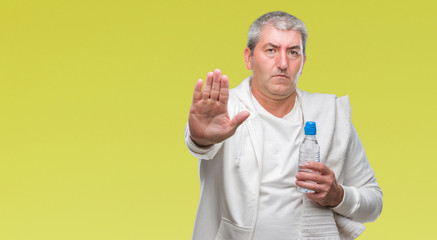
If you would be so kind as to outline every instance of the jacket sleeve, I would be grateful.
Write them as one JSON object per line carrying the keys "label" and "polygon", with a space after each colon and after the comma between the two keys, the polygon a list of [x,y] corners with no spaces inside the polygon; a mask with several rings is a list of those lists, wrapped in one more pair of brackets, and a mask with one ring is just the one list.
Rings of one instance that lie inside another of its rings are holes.
{"label": "jacket sleeve", "polygon": [[223,143],[223,142],[207,147],[200,147],[193,142],[190,136],[190,130],[189,132],[188,122],[185,129],[185,143],[188,149],[193,156],[204,160],[209,160],[213,159],[216,154],[221,147]]}
{"label": "jacket sleeve", "polygon": [[351,138],[348,151],[346,157],[343,187],[344,191],[344,196],[342,202],[337,206],[331,209],[337,213],[351,219],[362,223],[375,221],[381,213],[383,204],[382,199],[382,191],[376,180],[374,172],[370,165],[365,153],[364,148],[353,125],[351,123]]}

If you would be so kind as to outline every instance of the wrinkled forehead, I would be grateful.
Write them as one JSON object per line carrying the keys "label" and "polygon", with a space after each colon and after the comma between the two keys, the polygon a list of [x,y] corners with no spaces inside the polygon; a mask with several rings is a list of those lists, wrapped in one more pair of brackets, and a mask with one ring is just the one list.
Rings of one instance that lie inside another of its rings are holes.
{"label": "wrinkled forehead", "polygon": [[266,24],[263,28],[261,32],[260,38],[257,45],[264,45],[268,44],[282,47],[286,47],[286,48],[298,46],[302,49],[302,37],[300,32],[295,30],[283,30],[276,27],[270,24]]}

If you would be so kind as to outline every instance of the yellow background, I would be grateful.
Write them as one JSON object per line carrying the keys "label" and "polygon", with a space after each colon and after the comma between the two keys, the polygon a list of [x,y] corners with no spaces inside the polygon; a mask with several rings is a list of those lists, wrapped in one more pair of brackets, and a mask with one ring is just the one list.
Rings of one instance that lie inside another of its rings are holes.
{"label": "yellow background", "polygon": [[435,237],[436,193],[436,96],[436,4],[432,1],[276,1],[199,1],[134,1],[128,0],[80,1],[16,1],[0,0],[0,239],[42,239],[47,240],[76,239],[190,239],[199,195],[197,160],[189,154],[184,145],[183,135],[195,81],[205,76],[207,72],[219,67],[229,77],[233,87],[251,73],[244,66],[243,55],[248,27],[254,19],[268,11],[277,10],[288,11],[304,21],[309,31],[307,60],[299,85],[304,91],[350,95],[353,111],[353,120],[384,193],[384,209],[377,222],[366,224],[367,229],[360,239],[431,239]]}

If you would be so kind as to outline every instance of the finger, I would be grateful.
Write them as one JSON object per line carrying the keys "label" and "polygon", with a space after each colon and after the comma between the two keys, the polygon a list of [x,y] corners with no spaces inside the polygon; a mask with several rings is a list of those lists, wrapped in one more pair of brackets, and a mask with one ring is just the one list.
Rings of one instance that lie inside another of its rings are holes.
{"label": "finger", "polygon": [[312,181],[318,183],[326,183],[327,181],[324,176],[321,175],[316,173],[300,172],[297,174],[296,175],[296,179],[302,181]]}
{"label": "finger", "polygon": [[327,166],[322,163],[318,162],[306,162],[304,166],[303,166],[300,168],[311,169],[319,172],[323,175],[327,175],[331,173],[331,171]]}
{"label": "finger", "polygon": [[221,79],[220,91],[219,100],[221,103],[226,104],[227,104],[229,96],[229,80],[227,76],[225,75],[223,75]]}
{"label": "finger", "polygon": [[318,188],[318,184],[304,181],[298,180],[296,180],[295,183],[297,186],[310,190],[317,192],[322,191]]}
{"label": "finger", "polygon": [[212,87],[213,74],[212,72],[208,72],[207,74],[205,86],[203,91],[202,98],[203,100],[207,100],[210,96],[211,87]]}
{"label": "finger", "polygon": [[213,75],[213,79],[210,96],[210,99],[214,100],[218,100],[218,98],[220,90],[221,75],[221,71],[219,69],[215,69]]}
{"label": "finger", "polygon": [[244,111],[240,112],[236,115],[234,117],[231,121],[230,123],[231,127],[233,130],[234,131],[249,117],[250,113],[247,111]]}
{"label": "finger", "polygon": [[203,81],[202,79],[198,79],[195,85],[193,96],[193,103],[197,102],[197,101],[201,100],[202,94],[202,89]]}
{"label": "finger", "polygon": [[339,205],[343,200],[344,194],[343,189],[341,188],[338,193],[335,193],[331,192],[331,194],[325,190],[317,191],[313,193],[308,193],[306,194],[307,198],[308,198],[317,202],[321,205],[324,206],[331,207],[335,207]]}

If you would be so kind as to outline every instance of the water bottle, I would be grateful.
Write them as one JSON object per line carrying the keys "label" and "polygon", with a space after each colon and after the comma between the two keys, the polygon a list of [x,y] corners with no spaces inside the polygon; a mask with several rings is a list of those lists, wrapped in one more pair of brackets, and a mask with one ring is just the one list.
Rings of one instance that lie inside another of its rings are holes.
{"label": "water bottle", "polygon": [[[306,162],[320,162],[320,148],[317,142],[316,137],[316,123],[312,121],[307,121],[304,128],[305,132],[305,137],[299,149],[298,172],[311,172],[316,173],[315,171],[307,169],[300,169]],[[303,193],[313,193],[314,191],[304,188],[298,186],[298,190]],[[307,182],[312,182],[311,180]]]}

